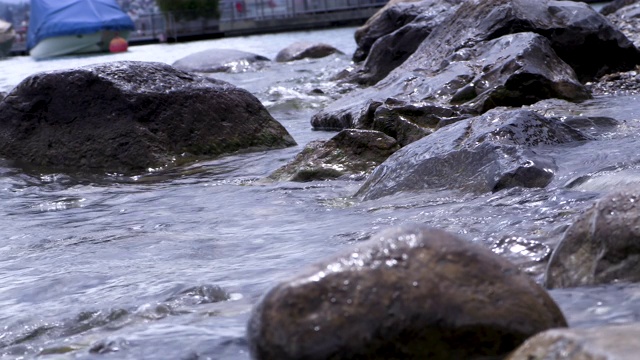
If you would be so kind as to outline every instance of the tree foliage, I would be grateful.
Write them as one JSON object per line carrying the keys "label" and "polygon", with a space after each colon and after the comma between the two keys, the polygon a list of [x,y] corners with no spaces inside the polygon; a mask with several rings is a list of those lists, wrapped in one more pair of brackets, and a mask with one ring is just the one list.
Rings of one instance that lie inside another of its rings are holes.
{"label": "tree foliage", "polygon": [[155,0],[161,11],[166,12],[171,12],[175,14],[176,18],[196,18],[200,17],[215,18],[219,18],[219,5],[218,7],[219,0]]}

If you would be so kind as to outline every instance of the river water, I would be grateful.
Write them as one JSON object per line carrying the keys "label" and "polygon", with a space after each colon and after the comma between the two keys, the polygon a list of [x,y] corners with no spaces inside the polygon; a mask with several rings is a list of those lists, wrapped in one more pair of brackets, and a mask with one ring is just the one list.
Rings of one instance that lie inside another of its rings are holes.
{"label": "river water", "polygon": [[[534,107],[551,114],[606,115],[625,122],[623,126],[586,144],[545,150],[557,158],[560,169],[548,189],[516,189],[475,196],[447,190],[397,195],[364,203],[352,197],[363,179],[300,183],[264,181],[265,177],[294,157],[308,141],[329,138],[335,133],[311,131],[309,121],[313,113],[346,90],[331,79],[349,65],[355,47],[352,28],[254,36],[175,44],[159,44],[131,47],[128,53],[64,58],[37,62],[25,56],[1,60],[0,91],[7,91],[31,73],[101,62],[123,60],[159,61],[169,63],[192,53],[213,48],[234,48],[274,58],[279,50],[298,40],[327,42],[347,54],[285,64],[272,63],[256,71],[213,75],[253,92],[291,133],[299,145],[288,149],[229,156],[164,172],[132,176],[51,173],[40,169],[15,169],[0,161],[0,355],[7,358],[220,359],[249,359],[244,330],[251,308],[268,288],[305,267],[371,235],[379,229],[407,222],[419,222],[442,228],[490,248],[515,262],[539,281],[547,258],[571,220],[610,188],[623,184],[640,183],[638,124],[640,110],[636,96],[593,99],[579,106],[550,100]],[[640,316],[640,287],[616,283],[609,286],[551,291],[573,327],[634,321]],[[576,178],[587,175],[588,179],[573,187]]]}

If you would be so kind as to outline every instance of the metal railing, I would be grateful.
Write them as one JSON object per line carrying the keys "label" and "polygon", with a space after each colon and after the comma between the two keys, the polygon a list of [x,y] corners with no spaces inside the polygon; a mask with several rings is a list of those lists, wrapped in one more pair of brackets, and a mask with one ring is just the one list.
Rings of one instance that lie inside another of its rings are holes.
{"label": "metal railing", "polygon": [[[222,0],[219,5],[219,18],[211,17],[216,11],[191,11],[147,14],[140,15],[134,18],[135,30],[130,35],[130,42],[155,42],[178,41],[180,37],[187,37],[223,34],[222,28],[232,26],[239,23],[282,20],[283,22],[299,19],[313,21],[317,20],[324,15],[353,12],[358,10],[377,9],[385,5],[388,0]],[[24,52],[26,36],[18,36],[13,47],[15,52]],[[255,24],[247,24],[247,29],[255,28],[256,32],[263,30]]]}

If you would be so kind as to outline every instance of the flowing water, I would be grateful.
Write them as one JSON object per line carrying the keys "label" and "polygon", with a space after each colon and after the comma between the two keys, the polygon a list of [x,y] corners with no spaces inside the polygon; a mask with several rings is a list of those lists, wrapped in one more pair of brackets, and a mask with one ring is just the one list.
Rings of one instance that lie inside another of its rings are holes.
{"label": "flowing water", "polygon": [[[560,168],[548,189],[512,189],[492,194],[470,195],[448,190],[401,194],[365,203],[351,197],[362,183],[362,179],[300,183],[263,181],[265,177],[294,157],[308,141],[329,138],[335,133],[311,131],[309,119],[317,110],[349,89],[337,85],[331,78],[350,65],[350,55],[355,50],[354,27],[327,30],[234,38],[178,44],[161,44],[131,47],[129,53],[65,58],[37,62],[25,56],[1,60],[0,91],[7,91],[31,73],[115,60],[174,61],[194,52],[214,48],[234,48],[274,58],[279,50],[298,40],[319,41],[331,44],[347,54],[285,64],[273,63],[253,71],[213,75],[253,92],[296,139],[300,146],[281,150],[229,156],[164,172],[134,176],[51,173],[41,169],[18,169],[0,161],[0,355],[7,358],[220,359],[249,359],[244,330],[251,308],[268,288],[308,265],[367,238],[379,229],[407,222],[424,223],[453,232],[505,255],[539,281],[547,258],[571,220],[605,192],[619,185],[640,183],[638,124],[640,108],[637,97],[593,99],[579,106],[552,100],[534,106],[541,111],[560,116],[574,114],[610,116],[626,123],[590,142],[552,149],[539,149],[555,156]],[[609,286],[551,291],[574,327],[634,321],[640,314],[640,287],[616,283]]]}

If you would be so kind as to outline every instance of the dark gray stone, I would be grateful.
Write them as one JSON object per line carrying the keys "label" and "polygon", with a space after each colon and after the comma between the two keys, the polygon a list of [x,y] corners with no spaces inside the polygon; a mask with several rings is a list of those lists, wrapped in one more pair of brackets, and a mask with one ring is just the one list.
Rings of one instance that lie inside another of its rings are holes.
{"label": "dark gray stone", "polygon": [[[427,102],[436,107],[451,108],[451,113],[464,114],[479,114],[497,106],[518,106],[531,104],[545,98],[560,98],[575,101],[589,98],[589,94],[576,78],[572,69],[558,58],[546,39],[534,33],[517,33],[479,44],[472,48],[463,49],[444,59],[438,71],[429,74],[416,70],[406,77],[400,77],[394,82],[385,81],[370,88],[354,92],[331,104],[312,118],[312,124],[316,129],[339,128],[354,128],[369,129],[375,122],[375,116],[378,106],[385,102],[385,97],[410,106],[422,107]],[[413,123],[420,126],[418,121]]]}
{"label": "dark gray stone", "polygon": [[605,133],[613,131],[621,122],[609,117],[599,116],[568,116],[561,119],[566,124],[592,137],[597,137]]}
{"label": "dark gray stone", "polygon": [[535,153],[535,147],[541,145],[550,145],[585,140],[586,136],[555,118],[546,118],[528,110],[516,110],[494,109],[481,116],[463,120],[448,126],[399,150],[376,169],[363,185],[356,195],[367,199],[373,199],[403,191],[417,191],[425,189],[452,188],[475,192],[488,192],[516,186],[529,187],[545,187],[553,177],[556,167],[554,159]]}
{"label": "dark gray stone", "polygon": [[250,93],[225,82],[204,78],[160,63],[124,61],[93,65],[74,69],[35,74],[22,81],[0,104],[0,155],[10,160],[31,165],[114,172],[138,172],[235,152],[286,147],[296,144],[282,125],[275,121],[261,103]]}
{"label": "dark gray stone", "polygon": [[385,6],[380,9],[373,15],[361,26],[356,30],[354,35],[357,46],[353,56],[354,62],[360,62],[365,60],[373,43],[380,38],[391,33],[409,23],[426,9],[421,4],[425,1],[415,0],[389,0]]}
{"label": "dark gray stone", "polygon": [[336,53],[343,54],[337,49],[329,44],[319,43],[297,42],[292,44],[278,53],[275,60],[278,62],[287,62],[309,58],[321,58]]}
{"label": "dark gray stone", "polygon": [[394,69],[404,62],[418,47],[427,36],[431,33],[433,29],[447,19],[449,15],[455,11],[461,0],[425,0],[418,2],[400,2],[384,8],[366,24],[356,32],[356,40],[358,47],[354,55],[354,61],[365,61],[361,68],[355,72],[350,81],[368,85],[374,84],[385,77]]}
{"label": "dark gray stone", "polygon": [[622,33],[633,42],[636,47],[640,47],[640,2],[635,2],[635,3],[625,6],[606,17],[619,28]]}
{"label": "dark gray stone", "polygon": [[186,71],[208,73],[221,72],[236,73],[259,69],[266,62],[271,61],[267,58],[259,55],[241,51],[228,49],[211,49],[189,55],[174,62],[173,66],[181,70]]}
{"label": "dark gray stone", "polygon": [[614,0],[602,8],[600,11],[601,14],[606,15],[612,14],[619,10],[620,9],[626,6],[637,3],[640,0]]}
{"label": "dark gray stone", "polygon": [[352,249],[318,264],[271,289],[254,309],[247,330],[251,353],[254,359],[437,359],[501,359],[532,335],[549,328],[566,327],[566,321],[557,306],[544,290],[529,277],[506,260],[488,250],[440,230],[432,229],[422,225],[408,224],[381,232]]}
{"label": "dark gray stone", "polygon": [[[363,124],[371,124],[374,120],[368,116],[389,97],[409,103],[422,102],[435,96],[438,105],[446,105],[449,101],[462,106],[475,96],[480,100],[470,106],[481,113],[496,105],[519,106],[547,97],[559,97],[576,101],[586,98],[587,90],[577,88],[574,83],[593,80],[610,73],[632,69],[640,62],[640,51],[604,17],[584,3],[564,1],[494,0],[490,1],[465,1],[445,20],[433,29],[411,56],[373,87],[354,92],[330,105],[312,118],[312,126],[321,129],[341,125],[345,127],[368,128]],[[503,80],[510,80],[511,87],[518,83],[518,91],[500,91],[503,87],[500,83],[490,84],[501,88],[497,90],[478,80],[485,74],[498,74],[491,69],[501,68],[478,56],[479,49],[487,48],[490,44],[502,43],[502,53],[527,53],[527,60],[517,57],[515,61],[500,61]],[[510,46],[524,45],[522,36],[508,34],[536,33],[548,40],[546,47],[553,51],[541,51],[543,44],[535,51],[525,48],[507,50]],[[542,73],[553,75],[545,80],[535,71],[511,77],[507,75],[521,69],[517,64],[524,61],[542,65]],[[567,82],[565,65],[560,66],[563,81],[556,82],[556,65],[565,62],[576,74]],[[370,69],[387,66],[381,61],[380,65],[368,64]],[[493,105],[494,95],[503,102]],[[550,59],[554,66],[545,66],[546,58]],[[520,39],[515,45],[509,44],[512,39]],[[533,77],[536,86],[527,86]],[[371,50],[368,58],[376,58]],[[571,84],[569,88],[562,84]]]}
{"label": "dark gray stone", "polygon": [[471,116],[467,114],[461,114],[452,108],[438,106],[428,102],[422,103],[408,103],[389,98],[384,103],[377,107],[373,115],[373,122],[372,129],[381,131],[397,140],[401,147],[403,147],[423,137],[431,134],[439,128],[456,122]]}
{"label": "dark gray stone", "polygon": [[549,288],[575,287],[609,283],[616,281],[626,281],[635,282],[640,281],[640,194],[635,186],[611,193],[599,200],[588,210],[577,218],[565,233],[563,238],[553,252],[545,274],[545,285]]}
{"label": "dark gray stone", "polygon": [[298,181],[327,180],[346,176],[359,179],[364,177],[372,172],[374,168],[385,160],[399,148],[395,139],[377,131],[348,129],[340,132],[329,141],[314,141],[310,143],[287,165],[277,170],[269,177],[275,180]]}

